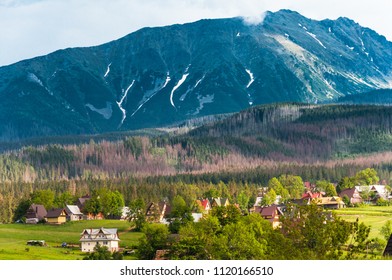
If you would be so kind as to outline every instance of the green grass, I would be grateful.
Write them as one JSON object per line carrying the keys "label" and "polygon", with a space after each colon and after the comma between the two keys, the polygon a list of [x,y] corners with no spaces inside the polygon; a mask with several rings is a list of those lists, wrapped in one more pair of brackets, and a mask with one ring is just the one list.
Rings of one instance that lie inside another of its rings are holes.
{"label": "green grass", "polygon": [[[125,221],[111,220],[95,220],[93,221],[87,221],[71,222],[61,225],[51,225],[3,224],[0,225],[0,260],[75,260],[82,259],[86,254],[81,252],[79,248],[61,248],[60,245],[64,242],[71,244],[79,244],[80,233],[86,228],[97,228],[101,227],[110,228],[118,228],[120,240],[120,247],[124,248],[136,245],[142,233],[130,232],[129,223]],[[29,240],[43,240],[47,243],[46,247],[29,246],[25,244]]]}
{"label": "green grass", "polygon": [[377,237],[381,239],[385,238],[379,233],[380,229],[388,220],[392,220],[392,206],[363,206],[356,208],[347,208],[343,209],[335,210],[336,215],[337,214],[345,220],[350,222],[354,222],[357,218],[361,222],[362,222],[366,225],[371,227],[369,237],[373,238]]}

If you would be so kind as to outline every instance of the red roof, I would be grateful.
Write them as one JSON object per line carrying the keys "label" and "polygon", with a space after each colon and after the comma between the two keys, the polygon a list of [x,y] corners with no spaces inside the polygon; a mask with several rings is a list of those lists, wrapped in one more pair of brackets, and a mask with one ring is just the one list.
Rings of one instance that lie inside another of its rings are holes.
{"label": "red roof", "polygon": [[207,199],[203,199],[205,200],[201,200],[201,204],[204,210],[205,209],[206,210],[209,205],[209,200]]}
{"label": "red roof", "polygon": [[302,195],[302,199],[305,199],[312,198],[310,199],[322,197],[322,194],[320,193],[313,193],[309,191],[307,192]]}

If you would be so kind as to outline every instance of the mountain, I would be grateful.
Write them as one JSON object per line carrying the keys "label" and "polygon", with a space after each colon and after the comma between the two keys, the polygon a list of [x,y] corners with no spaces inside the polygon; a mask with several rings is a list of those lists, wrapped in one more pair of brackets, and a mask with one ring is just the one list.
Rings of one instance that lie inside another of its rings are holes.
{"label": "mountain", "polygon": [[379,89],[381,90],[376,90],[369,92],[353,95],[349,95],[342,97],[339,98],[336,102],[340,104],[366,104],[371,105],[369,104],[380,105],[392,105],[392,89]]}
{"label": "mountain", "polygon": [[318,21],[308,19],[293,11],[283,10],[275,13],[268,12],[263,22],[256,25],[250,25],[240,18],[204,20],[193,23],[156,28],[144,28],[118,40],[94,47],[65,49],[47,55],[0,68],[0,141],[9,141],[38,136],[74,134],[92,134],[120,130],[128,130],[163,126],[192,118],[239,111],[257,104],[292,101],[296,102],[317,103],[379,89],[390,88],[392,84],[392,44],[385,37],[346,18]]}

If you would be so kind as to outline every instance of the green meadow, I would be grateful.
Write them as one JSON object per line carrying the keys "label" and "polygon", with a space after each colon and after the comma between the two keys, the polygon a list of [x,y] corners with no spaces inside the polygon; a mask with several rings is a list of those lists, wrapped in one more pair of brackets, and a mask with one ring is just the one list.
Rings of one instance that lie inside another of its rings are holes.
{"label": "green meadow", "polygon": [[[81,260],[87,254],[81,252],[79,248],[79,240],[81,232],[86,228],[97,228],[101,227],[110,228],[117,228],[119,233],[120,243],[120,248],[130,248],[136,245],[141,234],[130,231],[130,225],[127,221],[111,220],[94,220],[88,221],[68,222],[62,225],[54,225],[40,224],[36,225],[20,224],[0,224],[0,260]],[[44,240],[47,245],[43,247],[37,246],[30,246],[26,244],[30,240]],[[61,245],[64,241],[69,244],[75,244],[75,248],[62,248]]]}
{"label": "green meadow", "polygon": [[362,222],[366,225],[371,227],[369,238],[377,238],[384,239],[380,232],[379,232],[381,228],[388,220],[392,220],[392,206],[371,206],[365,205],[359,207],[351,208],[347,208],[336,210],[334,211],[342,218],[350,222],[354,222],[357,218],[361,222]]}

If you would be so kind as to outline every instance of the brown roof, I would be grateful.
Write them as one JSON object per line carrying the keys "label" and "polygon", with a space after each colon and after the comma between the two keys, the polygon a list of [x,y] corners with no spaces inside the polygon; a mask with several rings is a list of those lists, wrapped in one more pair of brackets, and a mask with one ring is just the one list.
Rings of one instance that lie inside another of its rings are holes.
{"label": "brown roof", "polygon": [[282,212],[278,206],[276,205],[270,205],[272,206],[263,207],[259,210],[261,215],[261,216],[265,217],[270,216],[274,217],[277,213],[280,214],[282,214]]}
{"label": "brown roof", "polygon": [[87,200],[88,202],[88,200],[92,198],[88,195],[84,195],[86,196],[83,196],[79,198],[78,199],[76,203],[77,205],[80,209],[83,208]]}
{"label": "brown roof", "polygon": [[355,188],[348,188],[350,189],[346,189],[340,192],[339,195],[340,197],[344,197],[346,195],[350,198],[352,198],[353,197],[356,190]]}
{"label": "brown roof", "polygon": [[44,219],[46,217],[47,213],[47,212],[44,206],[42,205],[36,204],[32,204],[27,211],[25,216],[26,216],[27,219],[36,218],[40,220]]}
{"label": "brown roof", "polygon": [[56,218],[60,217],[63,212],[64,210],[65,212],[64,208],[59,208],[57,209],[52,209],[48,211],[46,217],[49,218]]}

